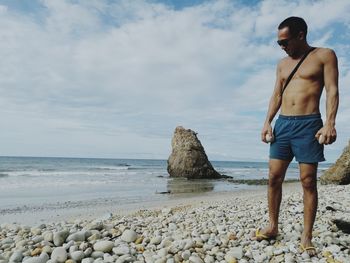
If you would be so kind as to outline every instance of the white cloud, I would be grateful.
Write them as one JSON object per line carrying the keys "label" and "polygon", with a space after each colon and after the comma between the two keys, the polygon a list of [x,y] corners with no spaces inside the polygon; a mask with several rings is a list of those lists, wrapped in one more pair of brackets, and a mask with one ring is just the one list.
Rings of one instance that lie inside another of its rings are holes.
{"label": "white cloud", "polygon": [[[349,25],[348,14],[350,6],[346,1],[291,2],[266,0],[255,6],[246,6],[230,1],[212,1],[179,10],[175,10],[163,4],[143,1],[71,1],[42,1],[44,8],[40,21],[24,12],[18,13],[4,7],[0,7],[0,83],[2,110],[0,110],[2,155],[47,155],[137,157],[137,153],[143,153],[142,157],[167,158],[173,129],[180,124],[198,131],[212,159],[224,157],[260,159],[267,156],[259,142],[260,130],[274,83],[275,65],[280,57],[284,55],[275,43],[276,27],[281,20],[290,15],[303,15],[309,24],[311,38],[318,45],[327,45],[334,40],[333,30],[334,22]],[[344,115],[348,110],[347,106],[341,105],[338,127],[348,129]],[[340,58],[344,65],[349,64],[349,56],[344,55]],[[342,73],[341,83],[348,83],[348,74]],[[334,155],[343,148],[340,144],[334,151]],[[342,95],[349,96],[349,91],[344,91]],[[253,150],[258,145],[259,150]]]}

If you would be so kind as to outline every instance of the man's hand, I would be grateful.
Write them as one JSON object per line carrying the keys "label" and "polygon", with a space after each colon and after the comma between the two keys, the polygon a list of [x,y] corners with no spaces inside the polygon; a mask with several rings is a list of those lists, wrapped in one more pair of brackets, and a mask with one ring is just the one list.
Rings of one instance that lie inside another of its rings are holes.
{"label": "man's hand", "polygon": [[322,134],[323,138],[323,144],[327,145],[330,144],[331,144],[336,141],[336,139],[337,135],[336,130],[334,126],[325,125],[316,133],[315,137],[319,140],[319,138]]}
{"label": "man's hand", "polygon": [[[274,140],[273,136],[272,127],[270,123],[264,123],[264,124],[261,134],[261,139],[263,142],[268,143],[270,142]],[[266,139],[267,135],[266,137],[267,133],[270,136],[271,140],[271,141],[267,141]]]}

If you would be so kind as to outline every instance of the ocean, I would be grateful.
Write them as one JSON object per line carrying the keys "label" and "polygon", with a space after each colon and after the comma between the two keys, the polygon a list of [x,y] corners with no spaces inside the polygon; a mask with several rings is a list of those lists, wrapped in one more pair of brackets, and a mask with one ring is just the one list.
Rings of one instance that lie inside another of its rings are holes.
{"label": "ocean", "polygon": [[[167,160],[117,159],[79,158],[53,158],[31,157],[0,157],[0,215],[28,209],[39,209],[43,207],[55,209],[67,206],[73,207],[88,203],[111,202],[116,205],[133,204],[148,201],[160,201],[172,198],[178,194],[200,194],[204,192],[220,192],[235,191],[245,189],[253,189],[260,186],[230,183],[225,180],[190,180],[174,178],[170,178],[167,172]],[[267,179],[268,164],[263,162],[212,161],[212,165],[219,173],[231,176],[236,179]],[[292,163],[287,173],[286,179],[298,179],[298,167],[296,163]],[[320,164],[319,175],[331,165],[329,164]],[[169,191],[174,194],[163,194]]]}

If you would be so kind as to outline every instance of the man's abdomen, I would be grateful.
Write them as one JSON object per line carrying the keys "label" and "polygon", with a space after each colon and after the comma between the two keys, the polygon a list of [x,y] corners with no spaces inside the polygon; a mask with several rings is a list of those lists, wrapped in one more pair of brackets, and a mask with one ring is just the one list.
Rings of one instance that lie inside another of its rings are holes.
{"label": "man's abdomen", "polygon": [[290,86],[285,92],[282,97],[281,114],[286,115],[306,115],[319,113],[319,108],[320,94],[321,92],[319,88],[311,87],[302,87]]}

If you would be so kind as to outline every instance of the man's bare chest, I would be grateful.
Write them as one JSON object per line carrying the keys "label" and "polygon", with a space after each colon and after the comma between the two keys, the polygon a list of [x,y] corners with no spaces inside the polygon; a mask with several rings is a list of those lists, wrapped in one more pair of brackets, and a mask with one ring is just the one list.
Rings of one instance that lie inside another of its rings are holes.
{"label": "man's bare chest", "polygon": [[[301,65],[297,71],[294,75],[292,79],[301,79],[315,81],[319,80],[323,80],[323,64],[318,61],[314,59],[306,59]],[[281,71],[281,77],[283,81],[285,81],[293,70],[296,65],[297,65],[298,61],[296,60],[291,60],[283,64]]]}

